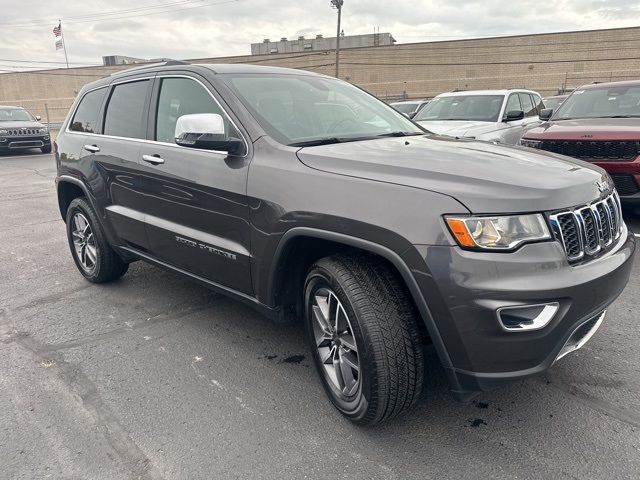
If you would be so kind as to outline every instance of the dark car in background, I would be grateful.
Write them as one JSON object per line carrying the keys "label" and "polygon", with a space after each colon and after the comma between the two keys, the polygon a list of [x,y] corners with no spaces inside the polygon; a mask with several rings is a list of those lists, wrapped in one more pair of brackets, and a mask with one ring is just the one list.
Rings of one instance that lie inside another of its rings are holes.
{"label": "dark car in background", "polygon": [[413,118],[416,114],[430,102],[430,100],[409,100],[405,101],[393,102],[389,104],[398,111],[403,114],[409,118]]}
{"label": "dark car in background", "polygon": [[51,153],[51,146],[50,133],[47,127],[40,122],[40,117],[31,115],[26,109],[18,106],[0,106],[0,153],[5,153],[10,151],[39,148],[43,153]]}
{"label": "dark car in background", "polygon": [[[467,401],[480,391],[542,372],[565,355],[581,347],[598,330],[607,308],[625,288],[632,268],[635,240],[623,221],[616,192],[603,169],[540,151],[433,135],[376,98],[344,81],[306,71],[247,65],[192,65],[172,63],[133,69],[88,84],[82,89],[56,140],[58,203],[73,260],[81,274],[94,284],[112,281],[125,274],[131,261],[144,260],[179,273],[249,305],[273,319],[304,321],[309,349],[327,395],[336,408],[355,423],[374,424],[403,412],[419,399],[424,377],[424,345],[434,346],[456,397]],[[586,229],[573,221],[582,211],[599,211],[607,227]],[[283,391],[282,402],[292,401]]]}
{"label": "dark car in background", "polygon": [[567,99],[569,95],[565,94],[566,95],[557,95],[545,97],[543,99],[543,103],[546,109],[556,109]]}
{"label": "dark car in background", "polygon": [[611,175],[623,204],[636,211],[640,210],[640,80],[631,81],[590,84],[577,88],[557,110],[546,109],[540,116],[547,122],[526,132],[520,143],[525,146],[536,148],[580,159],[602,167]]}

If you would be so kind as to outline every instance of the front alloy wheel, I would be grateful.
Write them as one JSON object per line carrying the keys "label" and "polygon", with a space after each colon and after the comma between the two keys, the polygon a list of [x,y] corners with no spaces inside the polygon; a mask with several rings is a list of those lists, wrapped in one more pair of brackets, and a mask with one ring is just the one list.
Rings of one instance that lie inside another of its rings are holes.
{"label": "front alloy wheel", "polygon": [[320,375],[324,389],[334,406],[351,421],[361,424],[375,424],[399,414],[415,403],[421,393],[423,378],[423,356],[421,340],[416,323],[416,311],[410,298],[396,271],[379,258],[359,252],[340,254],[318,260],[309,270],[304,287],[305,319],[308,341],[313,353],[314,364]]}
{"label": "front alloy wheel", "polygon": [[315,294],[313,300],[313,329],[317,347],[317,352],[324,369],[325,374],[334,387],[346,398],[351,397],[357,393],[360,383],[358,351],[352,327],[344,308],[334,292],[327,288],[320,288]]}

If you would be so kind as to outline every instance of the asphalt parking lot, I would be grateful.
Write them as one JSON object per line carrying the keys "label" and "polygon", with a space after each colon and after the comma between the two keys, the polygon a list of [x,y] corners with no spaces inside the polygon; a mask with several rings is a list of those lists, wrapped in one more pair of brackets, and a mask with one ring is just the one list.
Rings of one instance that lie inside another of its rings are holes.
{"label": "asphalt parking lot", "polygon": [[[546,374],[482,395],[468,406],[452,400],[433,352],[427,353],[426,391],[416,408],[398,420],[371,429],[354,426],[337,414],[324,395],[297,325],[273,325],[250,309],[169,272],[138,262],[121,281],[100,287],[87,282],[75,271],[55,199],[55,167],[51,155],[0,156],[0,478],[147,478],[151,479],[238,478],[292,479],[313,478],[526,478],[640,479],[640,262],[636,262],[630,283],[622,296],[613,304],[601,329],[583,349],[566,357]],[[640,218],[628,218],[629,224],[640,233]]]}

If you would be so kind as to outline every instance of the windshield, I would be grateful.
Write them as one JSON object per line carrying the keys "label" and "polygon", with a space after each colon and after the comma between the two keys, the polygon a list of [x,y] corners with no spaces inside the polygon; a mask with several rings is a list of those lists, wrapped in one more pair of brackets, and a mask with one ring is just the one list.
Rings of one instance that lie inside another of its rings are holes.
{"label": "windshield", "polygon": [[396,104],[391,104],[391,106],[397,110],[402,113],[408,114],[412,113],[417,109],[418,105],[418,103],[400,103]]}
{"label": "windshield", "polygon": [[617,87],[595,88],[574,91],[562,104],[552,118],[558,120],[585,118],[630,117],[640,117],[640,85],[628,87]]}
{"label": "windshield", "polygon": [[309,75],[247,74],[223,74],[224,78],[229,86],[264,129],[278,142],[288,145],[302,146],[315,143],[333,143],[386,136],[426,133],[400,113],[381,101],[348,83],[330,78]]}
{"label": "windshield", "polygon": [[504,97],[503,95],[457,95],[453,96],[440,96],[435,98],[418,113],[414,119],[415,121],[452,120],[482,121],[491,122],[497,122]]}
{"label": "windshield", "polygon": [[22,109],[17,109],[0,109],[0,122],[23,121],[32,121],[34,120],[31,116],[26,110]]}

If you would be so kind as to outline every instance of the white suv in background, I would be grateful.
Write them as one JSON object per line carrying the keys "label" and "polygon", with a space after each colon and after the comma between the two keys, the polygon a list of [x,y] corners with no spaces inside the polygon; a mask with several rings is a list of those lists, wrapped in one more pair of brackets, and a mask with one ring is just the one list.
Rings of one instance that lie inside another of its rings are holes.
{"label": "white suv in background", "polygon": [[413,119],[431,132],[461,138],[470,138],[512,145],[517,144],[524,132],[540,123],[539,113],[544,108],[541,97],[537,92],[526,90],[511,89],[507,90],[490,90],[464,91],[444,93],[435,97],[428,105],[421,109]]}

